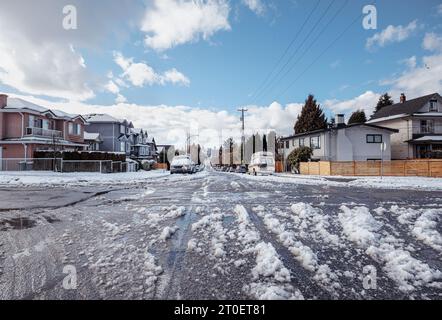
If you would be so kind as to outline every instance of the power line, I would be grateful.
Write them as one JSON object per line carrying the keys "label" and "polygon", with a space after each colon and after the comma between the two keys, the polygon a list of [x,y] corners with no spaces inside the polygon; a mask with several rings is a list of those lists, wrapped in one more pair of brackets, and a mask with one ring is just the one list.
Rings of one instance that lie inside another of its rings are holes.
{"label": "power line", "polygon": [[[335,20],[349,2],[349,0],[346,0],[341,7],[337,10],[333,16],[328,22],[321,30],[318,34],[303,53],[298,58],[292,65],[284,74],[279,80],[280,81],[286,77],[290,72],[292,72],[295,67],[302,59],[306,54],[313,46],[319,39],[322,35]],[[276,83],[274,84],[270,90],[269,93],[274,91]],[[267,95],[265,95],[261,97],[263,98]]]}
{"label": "power line", "polygon": [[275,82],[275,80],[279,78],[279,76],[290,63],[311,35],[319,25],[331,8],[334,2],[332,0],[326,9],[322,14],[319,19],[307,35],[288,60],[280,69],[276,75],[270,82],[267,88],[264,88],[255,99],[254,102],[257,102],[262,95],[267,91],[266,89],[268,88],[272,86]]}
{"label": "power line", "polygon": [[298,31],[295,36],[290,43],[271,70],[265,78],[264,80],[252,94],[251,97],[253,98],[265,85],[279,65],[283,60],[301,33],[304,29],[304,28],[310,20],[310,19],[315,11],[318,7],[321,1],[322,0],[318,0],[315,6],[314,6],[299,30]]}
{"label": "power line", "polygon": [[329,46],[328,46],[318,55],[316,59],[314,59],[312,63],[308,65],[296,79],[290,83],[288,87],[287,86],[285,90],[283,90],[281,94],[276,97],[279,98],[283,96],[311,67],[331,48],[340,40],[355,23],[363,17],[363,14],[361,14],[348,25],[332,42],[331,42]]}

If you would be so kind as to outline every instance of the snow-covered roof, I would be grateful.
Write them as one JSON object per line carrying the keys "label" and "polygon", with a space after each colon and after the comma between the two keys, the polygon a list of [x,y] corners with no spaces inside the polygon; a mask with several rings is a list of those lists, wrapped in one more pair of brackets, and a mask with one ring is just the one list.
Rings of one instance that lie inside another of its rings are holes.
{"label": "snow-covered roof", "polygon": [[20,109],[34,111],[40,113],[45,113],[50,112],[58,118],[62,118],[70,120],[81,116],[67,113],[60,110],[52,109],[47,108],[19,98],[8,98],[7,102],[7,106],[3,109],[9,110],[14,109]]}
{"label": "snow-covered roof", "polygon": [[110,122],[115,123],[122,123],[122,121],[118,119],[107,114],[88,114],[90,115],[85,115],[84,117],[88,122],[99,123],[106,123]]}
{"label": "snow-covered roof", "polygon": [[98,133],[90,133],[85,131],[84,134],[84,139],[87,140],[100,140],[100,134]]}
{"label": "snow-covered roof", "polygon": [[7,107],[6,105],[5,109],[27,109],[39,112],[44,112],[49,110],[49,109],[24,100],[19,98],[8,98],[7,103]]}
{"label": "snow-covered roof", "polygon": [[438,141],[442,142],[442,136],[425,136],[412,140],[417,142],[424,141]]}
{"label": "snow-covered roof", "polygon": [[367,121],[366,123],[370,124],[371,123],[376,123],[378,122],[392,120],[409,116],[408,114],[403,113],[401,114],[390,116],[374,119]]}

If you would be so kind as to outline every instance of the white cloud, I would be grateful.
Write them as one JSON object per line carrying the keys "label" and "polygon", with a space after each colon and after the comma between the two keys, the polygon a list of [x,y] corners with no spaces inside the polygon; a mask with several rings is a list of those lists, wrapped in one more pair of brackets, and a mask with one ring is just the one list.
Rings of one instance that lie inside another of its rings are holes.
{"label": "white cloud", "polygon": [[252,11],[256,14],[258,15],[262,15],[264,14],[266,10],[266,6],[263,2],[262,0],[242,0],[243,4],[245,5]]}
{"label": "white cloud", "polygon": [[137,13],[140,9],[140,5],[130,0],[109,0],[104,7],[99,1],[91,1],[73,0],[68,3],[76,7],[79,14],[79,28],[74,31],[68,31],[62,28],[63,11],[64,1],[54,0],[28,1],[23,0],[1,1],[0,20],[0,82],[22,92],[37,95],[44,95],[52,97],[80,100],[85,100],[94,96],[94,90],[105,86],[106,80],[102,80],[86,68],[86,62],[80,52],[84,49],[97,49],[105,40],[110,42],[109,36],[115,36],[114,30],[118,27],[118,36],[121,40],[126,32],[127,24],[141,18]]}
{"label": "white cloud", "polygon": [[424,95],[440,91],[442,87],[442,54],[437,55],[423,57],[421,66],[413,68],[414,69],[404,71],[400,76],[383,82],[384,85],[391,85],[391,93],[394,97],[398,97],[403,92],[410,98]]}
{"label": "white cloud", "polygon": [[366,91],[366,92],[352,99],[340,101],[341,100],[326,100],[323,105],[330,110],[336,114],[344,113],[348,115],[357,110],[361,109],[365,111],[368,117],[372,114],[380,96],[381,95],[372,91]]}
{"label": "white cloud", "polygon": [[401,42],[405,40],[410,37],[413,32],[417,29],[417,20],[414,20],[405,27],[401,25],[397,26],[389,25],[387,28],[367,39],[366,44],[367,49],[371,49],[377,46],[383,47],[388,44],[397,42]]}
{"label": "white cloud", "polygon": [[181,84],[187,86],[191,85],[190,84],[190,81],[185,75],[173,68],[174,69],[169,70],[165,72],[161,79],[162,79],[163,82],[169,82],[175,84]]}
{"label": "white cloud", "polygon": [[110,80],[109,81],[105,87],[107,91],[108,91],[114,94],[118,94],[120,91],[119,87],[116,85],[114,81]]}
{"label": "white cloud", "polygon": [[121,77],[134,85],[138,87],[142,87],[146,85],[150,85],[159,84],[164,85],[168,83],[179,84],[187,86],[190,84],[190,80],[183,74],[174,68],[165,72],[164,74],[160,74],[156,72],[152,67],[143,62],[139,63],[134,62],[133,58],[125,58],[120,52],[114,52],[114,60],[116,64],[120,66],[123,71]]}
{"label": "white cloud", "polygon": [[438,14],[442,14],[442,4],[440,4],[437,6],[437,10]]}
{"label": "white cloud", "polygon": [[430,32],[432,33],[426,33],[423,42],[422,47],[427,50],[433,51],[437,51],[442,52],[442,36],[438,36],[436,33]]}
{"label": "white cloud", "polygon": [[407,67],[411,69],[415,68],[417,64],[417,60],[416,56],[412,56],[412,57],[404,59],[400,61],[399,62],[406,65]]}
{"label": "white cloud", "polygon": [[145,41],[145,45],[158,51],[163,51],[185,43],[198,41],[201,37],[206,41],[218,31],[231,29],[228,19],[230,10],[229,2],[225,0],[153,0],[151,5],[146,11],[141,30],[146,33]]}

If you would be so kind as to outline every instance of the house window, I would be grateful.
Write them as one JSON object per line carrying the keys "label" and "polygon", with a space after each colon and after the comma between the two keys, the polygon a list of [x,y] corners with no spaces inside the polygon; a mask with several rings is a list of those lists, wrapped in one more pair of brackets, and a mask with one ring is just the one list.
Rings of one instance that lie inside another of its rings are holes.
{"label": "house window", "polygon": [[71,121],[68,126],[69,126],[68,129],[69,134],[72,135],[74,134],[74,125]]}
{"label": "house window", "polygon": [[124,125],[120,125],[120,134],[125,134],[126,131]]}
{"label": "house window", "polygon": [[28,122],[28,126],[29,128],[33,128],[35,125],[35,116],[31,115],[30,114]]}
{"label": "house window", "polygon": [[125,152],[125,148],[126,144],[125,142],[120,142],[120,150],[121,152]]}
{"label": "house window", "polygon": [[320,143],[320,137],[318,136],[314,137],[311,137],[310,140],[310,145],[312,149],[319,149],[321,148]]}
{"label": "house window", "polygon": [[304,147],[305,145],[305,139],[303,138],[301,139],[299,139],[299,145],[300,147]]}
{"label": "house window", "polygon": [[81,135],[81,126],[80,124],[76,124],[75,127],[76,131],[75,129],[75,134],[79,136]]}
{"label": "house window", "polygon": [[286,149],[289,149],[290,145],[289,146],[289,141],[286,141]]}
{"label": "house window", "polygon": [[382,135],[372,134],[368,134],[366,137],[366,142],[369,143],[382,143],[383,141]]}
{"label": "house window", "polygon": [[421,133],[433,133],[434,131],[434,121],[432,120],[421,120]]}
{"label": "house window", "polygon": [[438,112],[437,100],[432,100],[430,101],[429,112]]}

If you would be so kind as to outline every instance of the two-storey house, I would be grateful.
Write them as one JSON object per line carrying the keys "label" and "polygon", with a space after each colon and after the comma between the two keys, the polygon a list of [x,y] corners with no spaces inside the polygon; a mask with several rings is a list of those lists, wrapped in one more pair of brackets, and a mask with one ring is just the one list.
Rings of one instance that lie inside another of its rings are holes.
{"label": "two-storey house", "polygon": [[80,115],[73,115],[60,111],[37,105],[27,101],[17,98],[9,98],[3,93],[0,97],[0,159],[28,159],[33,157],[35,151],[44,151],[48,150],[67,151],[82,150],[87,146],[84,142],[84,130],[86,123],[85,119]]}
{"label": "two-storey house", "polygon": [[135,160],[156,160],[157,153],[157,149],[154,138],[149,137],[147,131],[142,129],[131,129],[131,142],[132,144],[130,157]]}
{"label": "two-storey house", "polygon": [[293,150],[303,146],[310,147],[313,151],[312,161],[356,161],[379,160],[391,160],[390,140],[390,136],[398,130],[372,124],[365,123],[346,125],[344,115],[339,114],[336,118],[335,124],[324,129],[295,134],[291,136],[280,138],[280,147],[283,146],[280,152],[284,157],[286,164],[289,155]]}
{"label": "two-storey house", "polygon": [[434,93],[411,100],[407,100],[403,93],[400,99],[400,103],[384,107],[374,114],[368,123],[393,128],[399,131],[391,136],[392,159],[436,158],[442,158],[442,98],[438,93]]}
{"label": "two-storey house", "polygon": [[115,152],[119,152],[124,153],[128,156],[130,156],[132,142],[131,141],[131,131],[134,127],[131,121],[118,119],[106,114],[90,114],[84,116],[88,124],[87,132],[92,133],[99,133],[101,140],[100,147],[100,151]]}

